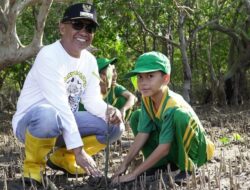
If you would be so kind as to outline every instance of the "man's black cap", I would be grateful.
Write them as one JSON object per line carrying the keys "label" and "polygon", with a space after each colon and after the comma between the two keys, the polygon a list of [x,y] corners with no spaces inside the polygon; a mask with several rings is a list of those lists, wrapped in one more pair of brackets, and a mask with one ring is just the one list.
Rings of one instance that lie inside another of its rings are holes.
{"label": "man's black cap", "polygon": [[80,3],[69,6],[67,9],[66,9],[61,22],[63,23],[64,22],[73,20],[84,19],[89,20],[93,22],[98,26],[99,25],[97,21],[97,17],[95,8],[92,4],[86,3]]}

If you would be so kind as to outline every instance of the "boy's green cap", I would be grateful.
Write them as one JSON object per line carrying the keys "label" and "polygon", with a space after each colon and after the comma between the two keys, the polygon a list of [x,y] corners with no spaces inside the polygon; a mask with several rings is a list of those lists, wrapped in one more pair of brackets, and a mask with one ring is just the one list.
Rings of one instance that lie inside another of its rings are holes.
{"label": "boy's green cap", "polygon": [[98,67],[99,72],[105,68],[110,64],[115,64],[117,62],[117,58],[110,59],[104,58],[99,58],[97,59]]}
{"label": "boy's green cap", "polygon": [[124,76],[127,78],[131,77],[138,74],[139,73],[145,73],[157,71],[161,71],[167,74],[170,74],[171,70],[171,68],[169,60],[165,55],[159,52],[151,51],[153,52],[148,52],[143,54],[136,60],[134,69]]}

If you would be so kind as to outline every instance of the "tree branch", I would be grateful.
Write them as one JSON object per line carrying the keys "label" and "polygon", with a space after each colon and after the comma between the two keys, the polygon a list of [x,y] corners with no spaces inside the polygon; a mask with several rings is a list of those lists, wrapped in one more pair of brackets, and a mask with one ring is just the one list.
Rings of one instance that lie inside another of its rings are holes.
{"label": "tree branch", "polygon": [[[184,15],[184,13],[188,16],[190,16],[190,12],[193,13],[194,13],[194,10],[188,6],[186,5],[179,5],[179,4],[176,0],[172,1],[174,2],[174,4],[179,11],[179,12],[183,12]],[[186,4],[187,4],[187,2],[183,3]]]}
{"label": "tree branch", "polygon": [[128,39],[130,38],[128,38],[129,34],[128,36],[128,31],[126,31],[125,36],[127,37],[125,38],[128,46],[132,49],[140,54],[144,53],[140,50],[131,45],[131,44]]}
{"label": "tree branch", "polygon": [[23,9],[27,7],[29,5],[33,3],[37,3],[41,1],[42,0],[23,0],[22,2],[18,4],[17,9],[16,8],[17,14],[18,14],[23,11]]}
{"label": "tree branch", "polygon": [[236,40],[239,39],[239,36],[235,30],[224,27],[221,25],[217,23],[213,23],[215,24],[211,25],[211,29],[214,30],[215,30],[219,31],[228,35],[232,38]]}
{"label": "tree branch", "polygon": [[1,21],[4,17],[4,12],[1,6],[0,9],[0,19]]}
{"label": "tree branch", "polygon": [[248,0],[244,0],[245,5],[248,15],[250,15],[250,1]]}
{"label": "tree branch", "polygon": [[36,24],[35,31],[36,29],[31,45],[32,43],[32,46],[36,45],[38,46],[42,46],[42,41],[44,30],[45,24],[49,11],[50,8],[53,2],[53,0],[45,0],[47,1],[42,1],[42,4],[39,9],[39,12],[36,19],[37,23]]}
{"label": "tree branch", "polygon": [[3,0],[1,1],[0,2],[0,8],[1,6],[4,11],[5,11],[8,6],[9,8],[9,0]]}
{"label": "tree branch", "polygon": [[[4,13],[4,9],[3,11],[2,7],[0,7],[0,30],[5,33],[7,30],[7,21],[6,17]],[[1,42],[1,38],[0,36],[0,40]]]}
{"label": "tree branch", "polygon": [[180,48],[180,45],[177,43],[176,43],[173,41],[163,36],[158,35],[156,34],[151,30],[147,28],[145,23],[141,17],[133,7],[131,4],[129,4],[131,9],[132,9],[135,14],[136,17],[142,26],[144,30],[151,34],[153,37],[161,39],[171,44],[176,47]]}
{"label": "tree branch", "polygon": [[218,20],[219,19],[216,19],[212,20],[208,22],[203,25],[197,27],[196,29],[192,31],[189,40],[188,38],[188,43],[192,42],[194,39],[197,33],[202,30],[211,25],[215,24]]}

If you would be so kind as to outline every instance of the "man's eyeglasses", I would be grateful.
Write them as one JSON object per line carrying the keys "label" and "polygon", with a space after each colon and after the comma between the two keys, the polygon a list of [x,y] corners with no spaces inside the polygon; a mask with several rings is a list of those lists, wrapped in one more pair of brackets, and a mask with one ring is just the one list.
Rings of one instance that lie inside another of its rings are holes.
{"label": "man's eyeglasses", "polygon": [[67,22],[63,22],[67,24],[67,23],[72,25],[72,28],[75,30],[79,30],[77,31],[84,29],[89,33],[95,33],[97,27],[96,26],[94,23],[85,23],[81,21],[71,21]]}

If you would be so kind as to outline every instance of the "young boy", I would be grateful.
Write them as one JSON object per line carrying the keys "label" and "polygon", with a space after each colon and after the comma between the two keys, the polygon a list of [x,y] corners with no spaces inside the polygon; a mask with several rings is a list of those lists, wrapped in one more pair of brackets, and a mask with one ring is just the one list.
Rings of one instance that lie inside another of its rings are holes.
{"label": "young boy", "polygon": [[[124,160],[114,175],[112,182],[114,183],[131,181],[144,172],[149,171],[149,169],[166,167],[169,163],[178,167],[181,172],[174,177],[176,181],[186,178],[186,173],[191,173],[195,166],[199,167],[211,159],[214,153],[214,144],[206,138],[204,130],[197,116],[191,107],[179,94],[175,93],[168,88],[168,84],[170,80],[170,64],[168,58],[164,55],[158,52],[148,52],[140,56],[136,61],[134,69],[126,75],[129,77],[137,75],[138,90],[142,93],[142,101],[141,110],[135,112],[131,117],[131,121],[130,125],[135,136],[134,142],[130,148],[128,153]],[[129,174],[123,175],[131,162],[141,149],[146,160]]]}
{"label": "young boy", "polygon": [[112,59],[102,58],[98,58],[97,60],[100,77],[102,80],[100,83],[101,91],[104,101],[105,101],[109,104],[119,109],[122,115],[123,120],[125,120],[129,116],[129,112],[132,108],[136,101],[136,97],[123,86],[117,83],[116,84],[117,75],[116,70],[114,65],[117,61],[116,57]]}

